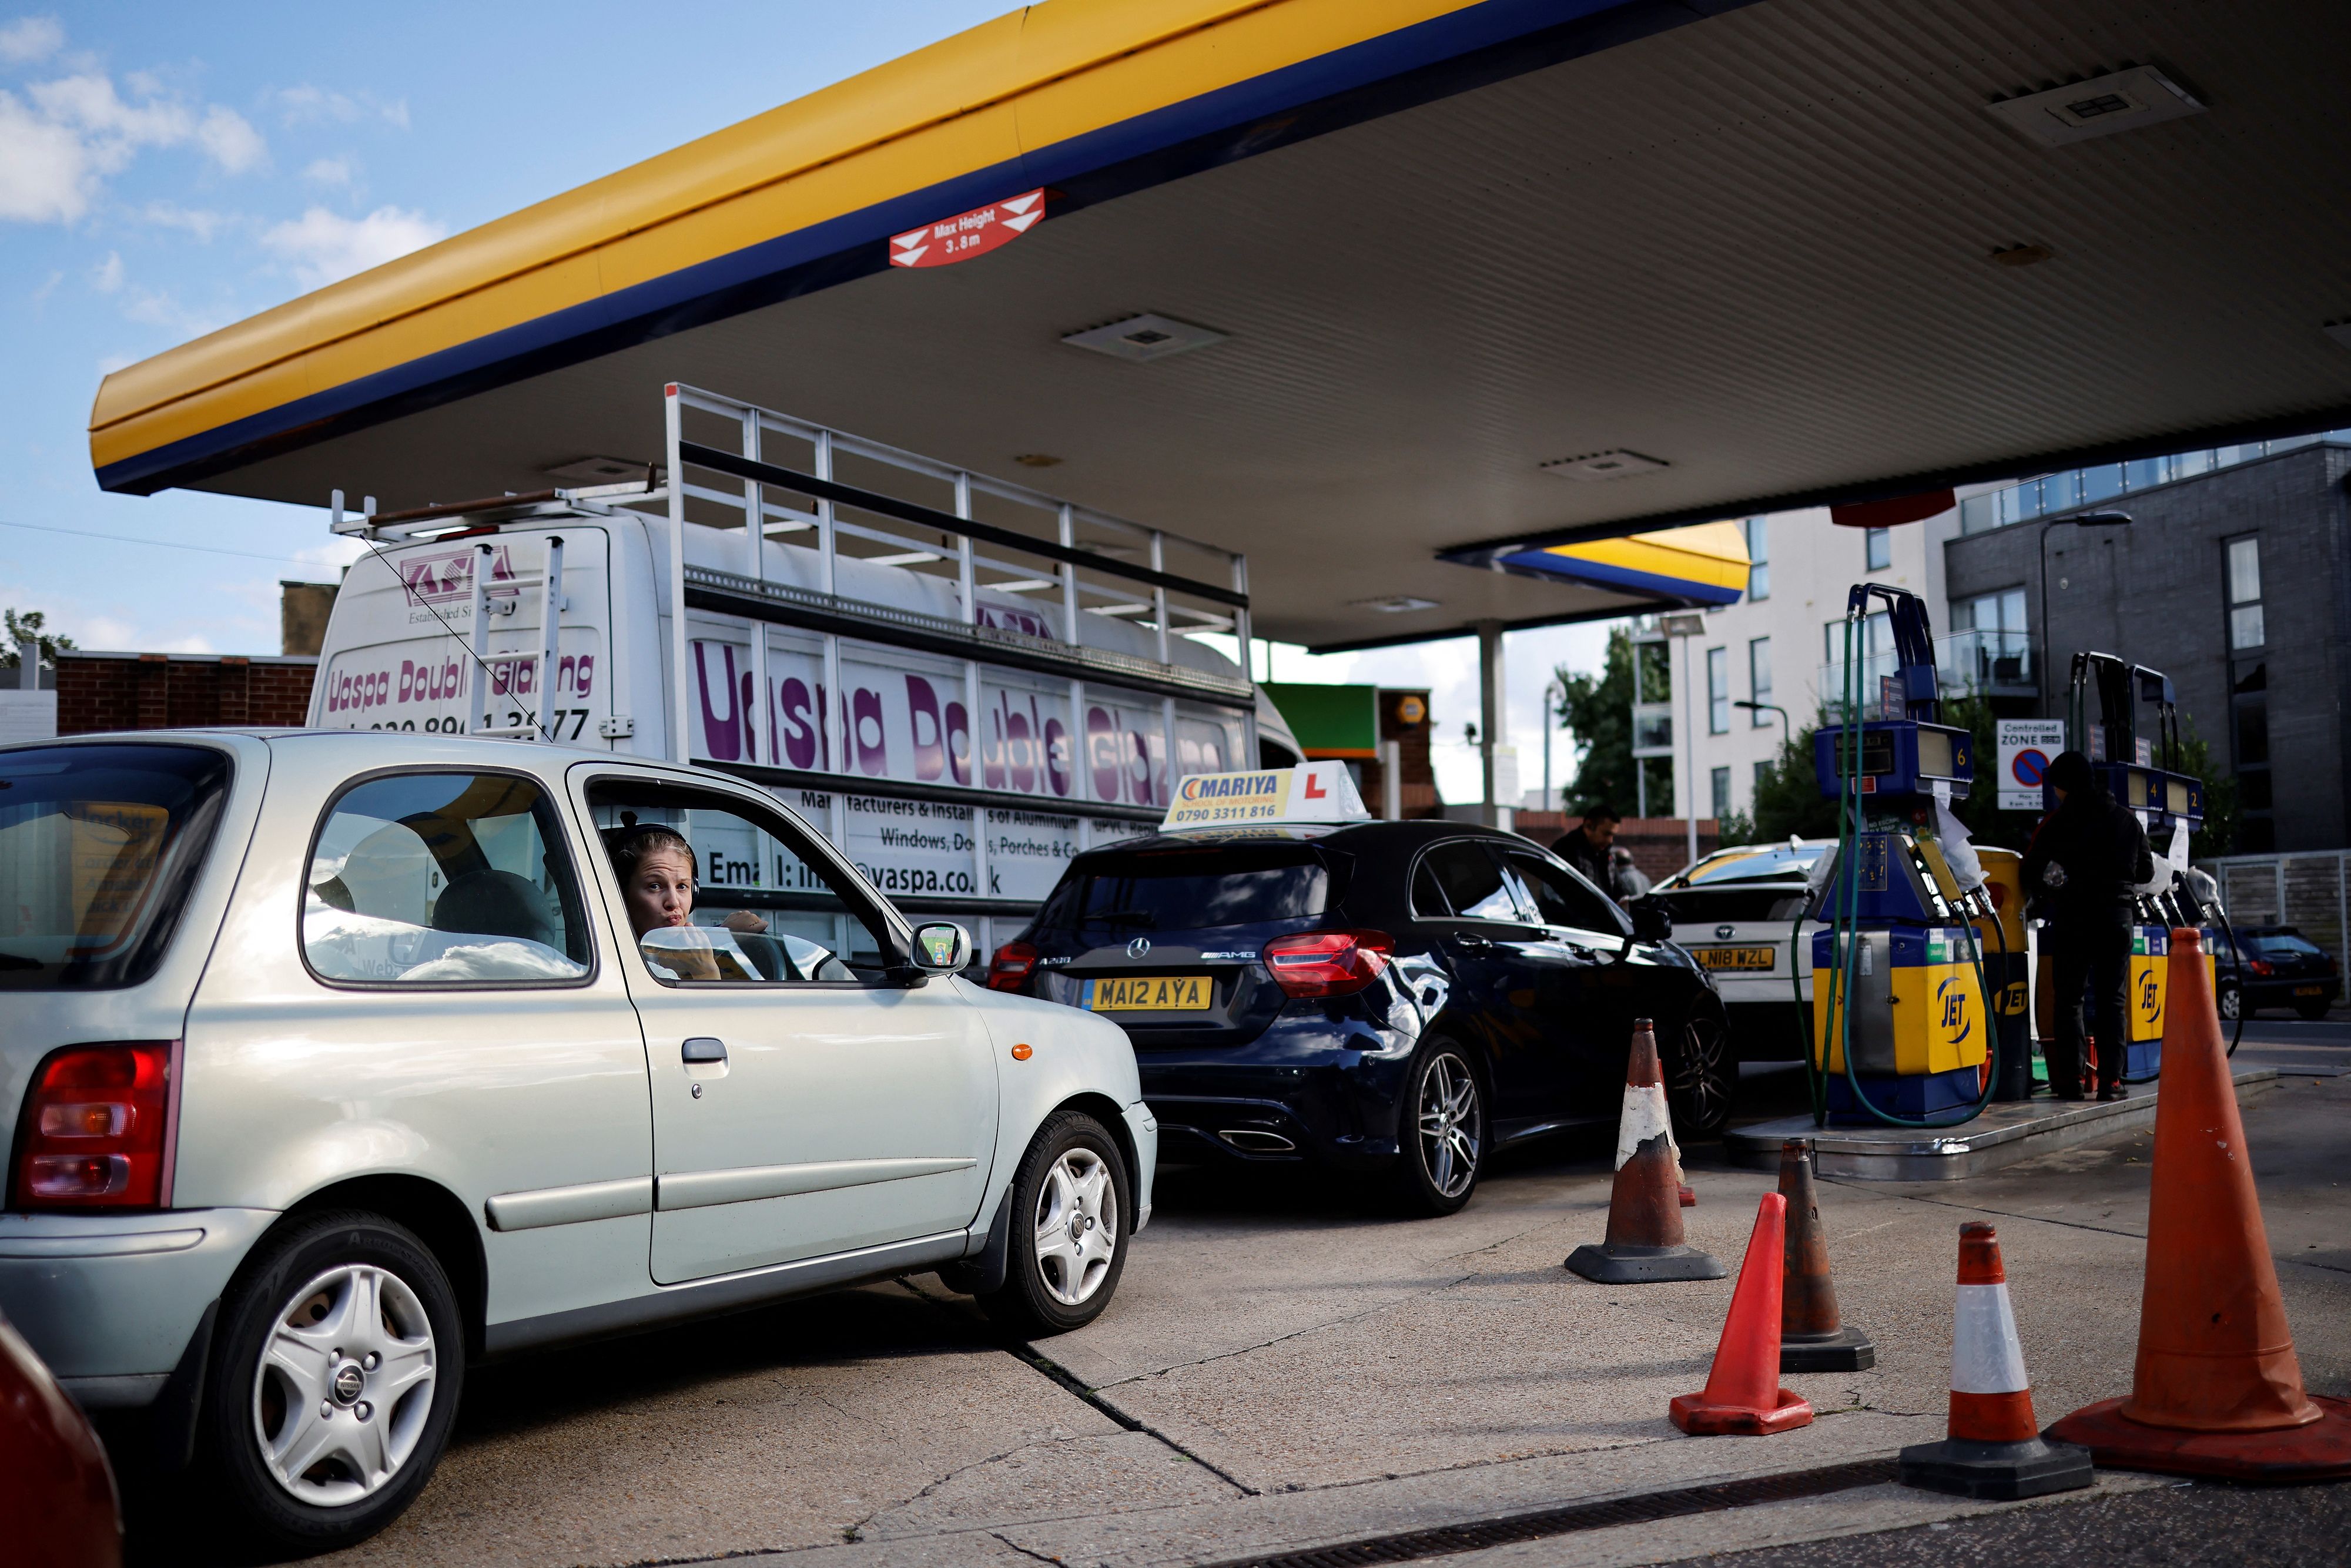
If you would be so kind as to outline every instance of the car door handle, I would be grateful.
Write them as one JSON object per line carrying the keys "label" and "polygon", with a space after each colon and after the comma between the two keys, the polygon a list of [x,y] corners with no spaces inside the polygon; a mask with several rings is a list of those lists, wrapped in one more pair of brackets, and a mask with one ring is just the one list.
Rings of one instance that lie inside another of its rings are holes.
{"label": "car door handle", "polygon": [[687,1064],[724,1062],[728,1059],[726,1044],[718,1039],[707,1037],[687,1038],[683,1043],[681,1054],[683,1061]]}
{"label": "car door handle", "polygon": [[1492,948],[1493,943],[1489,938],[1482,935],[1468,933],[1456,935],[1452,940],[1458,947],[1467,950],[1480,950]]}

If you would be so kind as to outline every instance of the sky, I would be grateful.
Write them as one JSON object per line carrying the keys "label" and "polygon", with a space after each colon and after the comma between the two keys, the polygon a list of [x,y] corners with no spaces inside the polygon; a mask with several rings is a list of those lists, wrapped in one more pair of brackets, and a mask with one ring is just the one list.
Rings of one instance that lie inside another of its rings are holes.
{"label": "sky", "polygon": [[[247,2],[233,7],[139,3],[16,11],[0,0],[0,605],[40,612],[85,649],[276,653],[279,580],[331,580],[358,546],[329,535],[323,510],[175,491],[146,498],[100,494],[89,465],[86,420],[104,373],[714,131],[1003,13],[1008,0],[894,0],[872,6],[780,0],[670,13],[597,0],[366,7]],[[1462,641],[1318,659],[1292,647],[1274,651],[1273,678],[1432,687],[1440,789],[1448,801],[1480,799],[1479,768],[1461,728],[1479,710],[1474,643]],[[1512,635],[1506,653],[1510,727],[1527,788],[1541,780],[1541,693],[1556,664],[1596,668],[1605,630],[1573,626]],[[1573,770],[1564,736],[1554,740],[1554,784]]]}

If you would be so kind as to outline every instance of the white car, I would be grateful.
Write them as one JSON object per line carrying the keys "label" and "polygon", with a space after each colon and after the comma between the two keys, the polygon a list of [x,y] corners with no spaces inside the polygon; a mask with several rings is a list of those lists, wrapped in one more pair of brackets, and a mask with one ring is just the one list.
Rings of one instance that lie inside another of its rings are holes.
{"label": "white car", "polygon": [[[1783,841],[1721,848],[1656,884],[1647,899],[1664,905],[1673,916],[1675,940],[1714,977],[1724,1000],[1732,1050],[1742,1062],[1802,1059],[1808,1039],[1802,1013],[1811,998],[1810,936],[1820,924],[1805,920],[1800,936],[1795,925],[1809,900],[1806,880],[1822,856],[1834,852],[1835,841],[1792,839]],[[1804,1001],[1791,984],[1792,966]]]}
{"label": "white car", "polygon": [[[423,1488],[444,1445],[469,1363],[927,1270],[1028,1335],[1075,1328],[1104,1309],[1149,1209],[1157,1137],[1126,1036],[1108,1020],[968,983],[969,938],[945,922],[913,929],[846,860],[770,794],[714,771],[507,741],[382,733],[193,731],[91,737],[0,749],[0,988],[12,998],[0,1049],[0,1112],[16,1132],[0,1226],[0,1307],[86,1406],[141,1406],[262,1537],[298,1550],[342,1545],[388,1523]],[[695,883],[688,926],[671,925],[614,863],[676,866],[690,845]]]}

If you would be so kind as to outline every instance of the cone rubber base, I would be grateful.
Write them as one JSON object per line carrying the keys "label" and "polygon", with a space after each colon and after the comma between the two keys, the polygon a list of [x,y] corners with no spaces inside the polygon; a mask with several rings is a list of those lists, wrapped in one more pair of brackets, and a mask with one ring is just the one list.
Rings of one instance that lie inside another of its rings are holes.
{"label": "cone rubber base", "polygon": [[1938,1443],[1906,1447],[1900,1451],[1898,1479],[1905,1485],[1980,1500],[2012,1500],[2089,1487],[2094,1481],[2093,1456],[2087,1449],[2064,1442],[2053,1443],[2037,1437],[2017,1442],[1985,1442],[1954,1438]]}
{"label": "cone rubber base", "polygon": [[1613,1284],[1721,1279],[1727,1275],[1723,1263],[1712,1256],[1690,1246],[1659,1247],[1587,1245],[1580,1247],[1565,1260],[1563,1267],[1593,1282]]}
{"label": "cone rubber base", "polygon": [[1875,1364],[1874,1343],[1865,1333],[1852,1325],[1846,1325],[1819,1338],[1796,1338],[1782,1334],[1779,1370],[1783,1374],[1869,1370]]}
{"label": "cone rubber base", "polygon": [[1767,1411],[1747,1406],[1707,1405],[1702,1392],[1677,1396],[1670,1401],[1669,1415],[1674,1426],[1693,1436],[1727,1435],[1771,1435],[1810,1425],[1815,1414],[1809,1402],[1785,1388],[1778,1390],[1776,1408]]}
{"label": "cone rubber base", "polygon": [[2323,1413],[2321,1420],[2295,1427],[2250,1432],[2196,1431],[2153,1427],[2120,1415],[2121,1398],[2100,1402],[2061,1419],[2050,1428],[2050,1435],[2089,1448],[2098,1464],[2109,1467],[2260,1483],[2287,1483],[2351,1477],[2351,1402],[2311,1395]]}

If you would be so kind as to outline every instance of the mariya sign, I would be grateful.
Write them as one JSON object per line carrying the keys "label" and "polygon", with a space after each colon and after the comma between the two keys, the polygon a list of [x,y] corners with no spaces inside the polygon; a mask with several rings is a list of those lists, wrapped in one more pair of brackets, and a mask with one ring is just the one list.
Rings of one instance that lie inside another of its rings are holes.
{"label": "mariya sign", "polygon": [[1162,831],[1247,824],[1332,824],[1371,820],[1344,763],[1325,759],[1292,768],[1190,776],[1182,780],[1162,822]]}

